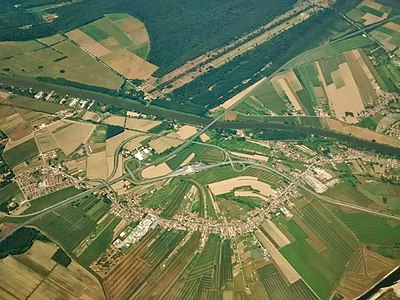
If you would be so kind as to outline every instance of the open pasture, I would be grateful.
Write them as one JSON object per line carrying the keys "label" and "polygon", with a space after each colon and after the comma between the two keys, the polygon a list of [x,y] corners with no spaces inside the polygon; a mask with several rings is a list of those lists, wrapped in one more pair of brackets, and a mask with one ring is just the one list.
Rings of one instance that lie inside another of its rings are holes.
{"label": "open pasture", "polygon": [[[300,208],[300,213],[299,217],[301,221],[298,226],[288,225],[291,221],[285,221],[282,226],[294,237],[295,241],[288,245],[279,250],[283,255],[321,299],[328,299],[336,286],[342,277],[348,262],[351,258],[358,246],[358,242],[349,230],[322,205],[314,201]],[[326,248],[321,251],[316,251],[309,241],[310,235],[305,232],[310,230],[316,240],[325,244]],[[303,222],[306,226],[303,231],[302,226]],[[311,261],[315,262],[312,264],[308,263]]]}
{"label": "open pasture", "polygon": [[95,86],[100,86],[112,89],[117,89],[122,83],[121,79],[105,66],[98,62],[87,53],[86,53],[68,39],[52,46],[46,46],[36,41],[20,42],[4,42],[0,43],[0,68],[12,74],[36,77],[43,77],[60,78],[79,83]]}
{"label": "open pasture", "polygon": [[65,106],[61,105],[57,103],[38,101],[34,99],[22,96],[17,95],[13,95],[7,99],[9,102],[16,107],[25,109],[33,111],[37,111],[46,113],[53,114],[61,110],[65,109]]}
{"label": "open pasture", "polygon": [[31,248],[24,254],[14,256],[10,256],[0,261],[0,280],[2,284],[0,287],[0,297],[4,299],[57,299],[61,298],[68,299],[105,299],[100,284],[94,276],[73,261],[68,267],[61,266],[52,259],[52,255],[56,252],[58,248],[54,243],[48,242],[35,241]]}
{"label": "open pasture", "polygon": [[128,79],[138,79],[142,80],[147,78],[158,69],[156,66],[146,61],[147,56],[150,50],[150,41],[146,30],[144,24],[137,19],[127,14],[108,14],[105,17],[79,28],[69,32],[67,36],[81,47],[111,67],[112,69]]}

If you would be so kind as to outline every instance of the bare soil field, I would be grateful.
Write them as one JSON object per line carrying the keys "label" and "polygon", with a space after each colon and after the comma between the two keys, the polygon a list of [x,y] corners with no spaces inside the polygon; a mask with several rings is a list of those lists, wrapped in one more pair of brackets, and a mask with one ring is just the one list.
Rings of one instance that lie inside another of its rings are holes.
{"label": "bare soil field", "polygon": [[108,174],[107,161],[106,153],[105,151],[101,151],[93,154],[90,154],[87,159],[87,173],[86,175],[88,179],[107,179]]}
{"label": "bare soil field", "polygon": [[382,5],[372,0],[363,0],[358,6],[347,13],[347,16],[351,19],[366,26],[382,21],[387,19],[391,11],[391,8]]}
{"label": "bare soil field", "polygon": [[141,142],[150,137],[145,135],[144,136],[140,136],[136,138],[135,138],[128,142],[125,146],[126,149],[132,151],[137,149],[141,146]]}
{"label": "bare soil field", "polygon": [[267,233],[278,246],[280,248],[281,248],[291,243],[290,242],[289,240],[282,232],[271,220],[267,219],[266,222],[262,223],[261,226],[263,230]]}
{"label": "bare soil field", "polygon": [[90,111],[86,111],[84,115],[82,117],[83,120],[86,121],[91,121],[98,122],[100,119],[101,118],[99,114],[95,112]]}
{"label": "bare soil field", "polygon": [[107,157],[112,156],[114,156],[115,152],[120,145],[125,141],[136,136],[140,135],[140,133],[136,131],[126,130],[125,131],[113,137],[106,140],[106,151]]}
{"label": "bare soil field", "polygon": [[193,136],[197,133],[197,129],[193,126],[187,125],[183,125],[185,126],[180,127],[176,133],[178,136],[180,138],[185,140]]}
{"label": "bare soil field", "polygon": [[96,279],[89,273],[73,261],[67,268],[58,264],[50,258],[54,254],[58,247],[52,243],[44,243],[40,241],[35,241],[31,249],[22,255],[10,256],[0,261],[0,280],[2,283],[0,286],[0,298],[5,299],[61,299],[83,299],[88,300],[105,299],[100,285]]}
{"label": "bare soil field", "polygon": [[96,126],[91,124],[81,123],[69,121],[68,122],[64,120],[64,124],[67,125],[66,127],[52,131],[53,135],[63,152],[68,156],[78,149],[81,145],[86,143],[89,139],[91,135],[95,130]]}
{"label": "bare soil field", "polygon": [[81,47],[94,56],[101,58],[101,57],[111,53],[111,51],[106,48],[86,34],[79,29],[74,29],[76,30],[71,31],[66,34],[67,36]]}
{"label": "bare soil field", "polygon": [[153,128],[161,124],[161,121],[148,120],[144,119],[139,119],[128,117],[126,119],[126,123],[125,127],[132,130],[143,131],[147,132],[148,131]]}
{"label": "bare soil field", "polygon": [[301,107],[300,101],[298,97],[295,92],[297,91],[294,88],[291,84],[291,83],[296,81],[289,81],[289,76],[286,76],[286,73],[285,75],[281,75],[274,78],[273,82],[275,85],[279,85],[281,89],[290,101],[293,106],[295,110],[299,111],[303,110],[302,105]]}
{"label": "bare soil field", "polygon": [[[320,79],[323,83],[324,88],[328,97],[330,107],[335,113],[336,118],[347,123],[357,123],[359,120],[359,114],[365,109],[364,104],[358,89],[356,82],[347,62],[339,65],[339,70],[332,72],[333,84],[327,85],[323,77],[320,75]],[[320,65],[318,62],[317,67],[319,74],[323,74]]]}
{"label": "bare soil field", "polygon": [[43,153],[59,148],[59,146],[47,127],[44,128],[39,130],[34,133],[40,152]]}
{"label": "bare soil field", "polygon": [[219,195],[227,193],[234,190],[236,188],[246,186],[250,186],[254,190],[258,191],[264,196],[271,196],[275,194],[275,192],[269,184],[259,181],[258,182],[258,178],[249,176],[242,176],[230,179],[222,181],[209,184],[208,186],[214,195]]}
{"label": "bare soil field", "polygon": [[374,140],[379,143],[390,145],[394,147],[400,147],[400,140],[378,133],[368,129],[362,128],[352,125],[330,118],[326,118],[324,121],[329,129],[343,133],[352,135],[362,139],[371,141]]}
{"label": "bare soil field", "polygon": [[106,118],[104,121],[105,124],[116,126],[125,127],[125,120],[126,118],[122,116],[112,115],[111,116]]}
{"label": "bare soil field", "polygon": [[200,136],[200,140],[204,143],[209,141],[210,139],[210,138],[206,133],[202,133]]}
{"label": "bare soil field", "polygon": [[155,166],[151,166],[143,170],[141,174],[142,177],[148,179],[155,178],[167,175],[171,173],[172,171],[169,166],[165,163],[162,163],[162,164]]}
{"label": "bare soil field", "polygon": [[145,60],[150,50],[150,40],[144,24],[140,21],[127,14],[108,14],[103,18],[67,33],[67,36],[79,45],[83,49],[102,61],[116,72],[128,79],[134,79],[143,80],[148,78],[159,68]]}
{"label": "bare soil field", "polygon": [[106,55],[100,58],[108,65],[121,75],[128,79],[134,80],[135,79],[140,80],[144,80],[151,76],[158,68],[154,65],[146,61],[137,55],[127,50],[123,49]]}
{"label": "bare soil field", "polygon": [[345,273],[340,282],[336,290],[346,297],[346,299],[355,299],[367,290],[388,273],[394,269],[397,265],[396,261],[390,259],[382,256],[365,248],[361,248],[353,254],[353,256],[349,262]]}

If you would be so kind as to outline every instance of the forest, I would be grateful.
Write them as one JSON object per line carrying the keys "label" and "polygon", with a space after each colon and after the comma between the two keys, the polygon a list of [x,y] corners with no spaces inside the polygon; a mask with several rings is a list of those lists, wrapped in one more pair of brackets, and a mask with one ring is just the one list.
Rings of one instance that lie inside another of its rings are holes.
{"label": "forest", "polygon": [[[288,10],[297,1],[293,0],[253,0],[249,1],[237,0],[124,0],[117,1],[101,0],[84,0],[48,10],[45,13],[56,13],[60,17],[51,23],[44,23],[38,14],[30,12],[24,8],[35,2],[30,0],[24,6],[14,7],[14,0],[0,0],[0,6],[2,10],[0,14],[0,40],[29,40],[52,35],[58,32],[66,32],[102,17],[105,13],[116,12],[123,12],[131,14],[144,22],[150,35],[151,45],[150,62],[160,67],[156,75],[160,76],[174,69],[187,61],[215,48],[220,47],[236,38],[265,24],[278,15]],[[60,0],[40,0],[41,4],[56,3]],[[27,29],[18,28],[27,25],[33,25]]]}
{"label": "forest", "polygon": [[169,101],[162,100],[158,100],[152,103],[163,107],[186,112],[198,115],[203,115],[210,109],[222,103],[258,80],[264,76],[270,76],[286,62],[297,55],[307,50],[317,46],[326,40],[331,33],[336,31],[337,21],[342,19],[336,7],[335,8],[324,11],[316,15],[265,43],[257,46],[255,49],[237,57],[219,68],[210,70],[195,80],[187,84],[176,90],[169,95]]}

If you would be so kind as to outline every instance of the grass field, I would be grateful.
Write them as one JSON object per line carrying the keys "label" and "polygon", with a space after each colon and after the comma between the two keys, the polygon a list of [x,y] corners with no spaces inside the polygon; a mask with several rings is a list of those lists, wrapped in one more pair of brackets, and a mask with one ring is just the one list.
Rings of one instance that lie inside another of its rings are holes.
{"label": "grass field", "polygon": [[14,95],[8,98],[8,99],[11,103],[13,105],[20,108],[28,109],[34,111],[38,111],[53,114],[63,109],[65,109],[65,106],[55,103],[46,102],[42,101],[38,101],[31,98],[29,98],[22,96]]}
{"label": "grass field", "polygon": [[[20,42],[4,42],[0,43],[0,68],[12,74],[36,77],[42,77],[61,78],[72,81],[94,86],[100,86],[112,89],[117,89],[122,84],[122,80],[106,67],[100,63],[69,40],[66,40],[52,46],[46,46],[36,41]],[[96,74],[96,76],[89,76],[92,74]]]}
{"label": "grass field", "polygon": [[361,242],[370,245],[376,245],[389,247],[393,247],[398,245],[400,237],[400,222],[394,221],[389,220],[381,217],[368,214],[355,212],[347,213],[341,211],[337,213],[338,218],[354,233]]}
{"label": "grass field", "polygon": [[203,171],[191,176],[191,178],[200,184],[205,185],[215,182],[217,182],[236,177],[241,176],[250,176],[257,177],[259,181],[267,183],[274,189],[275,189],[281,184],[283,179],[274,173],[270,171],[258,169],[251,167],[242,172],[234,171],[231,166],[224,166],[222,167],[217,167],[210,170]]}
{"label": "grass field", "polygon": [[294,67],[305,64],[325,58],[327,58],[347,51],[372,45],[375,43],[372,39],[361,36],[359,36],[352,38],[348,39],[325,46],[322,46],[318,48],[305,52],[289,62],[286,66],[288,68]]}
{"label": "grass field", "polygon": [[35,141],[36,140],[32,138],[23,143],[12,148],[11,150],[3,152],[3,157],[12,169],[13,168],[19,164],[24,162],[39,155],[39,151]]}
{"label": "grass field", "polygon": [[[341,223],[323,206],[314,201],[314,202],[307,204],[300,209],[300,216],[294,220],[287,221],[283,221],[283,227],[295,238],[294,242],[280,249],[280,251],[289,262],[317,294],[323,299],[328,299],[333,291],[336,285],[340,280],[345,270],[347,264],[356,249],[358,244],[356,240],[349,230]],[[313,264],[308,263],[313,260]],[[290,224],[294,222],[298,224]]]}
{"label": "grass field", "polygon": [[159,208],[163,211],[161,215],[166,218],[171,218],[177,211],[181,205],[184,199],[184,197],[190,189],[192,185],[192,183],[186,180],[179,178],[174,178],[167,186],[163,187],[156,192],[142,199],[142,205],[153,208]]}
{"label": "grass field", "polygon": [[109,209],[109,205],[105,204],[102,204],[100,209],[95,205],[102,201],[91,195],[67,205],[50,213],[35,221],[33,224],[37,226],[58,243],[61,244],[68,253],[72,253],[73,251],[80,243],[84,239],[92,232],[96,229],[97,223]]}
{"label": "grass field", "polygon": [[288,109],[286,105],[285,100],[281,98],[272,85],[269,81],[268,83],[264,83],[260,86],[254,91],[235,108],[235,110],[246,114],[263,114],[267,111],[270,110],[278,114],[282,114]]}
{"label": "grass field", "polygon": [[23,195],[16,182],[13,182],[0,189],[0,211],[7,212],[8,212],[7,205],[10,202],[15,198],[18,200],[22,200],[24,198]]}
{"label": "grass field", "polygon": [[174,170],[178,168],[190,155],[194,156],[190,160],[189,164],[192,164],[196,162],[202,162],[207,164],[211,164],[216,163],[223,161],[224,157],[224,153],[220,150],[214,147],[205,145],[193,144],[186,148],[178,154],[167,161],[166,162],[171,169]]}
{"label": "grass field", "polygon": [[82,191],[75,188],[76,187],[71,186],[61,190],[51,193],[41,197],[30,201],[30,207],[25,210],[24,214],[37,212],[45,208],[56,204],[62,201],[78,194],[82,192]]}

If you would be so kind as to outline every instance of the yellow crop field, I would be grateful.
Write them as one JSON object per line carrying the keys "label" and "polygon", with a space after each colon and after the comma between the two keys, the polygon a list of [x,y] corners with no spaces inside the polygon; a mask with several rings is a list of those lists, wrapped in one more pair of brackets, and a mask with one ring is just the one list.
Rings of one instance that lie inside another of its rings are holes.
{"label": "yellow crop field", "polygon": [[55,244],[47,242],[35,241],[32,247],[26,253],[15,256],[9,256],[0,261],[0,280],[2,283],[0,286],[0,299],[7,299],[88,299],[86,300],[105,299],[100,285],[94,276],[89,273],[74,261],[67,267],[59,265],[54,261],[51,258],[58,248]]}
{"label": "yellow crop field", "polygon": [[156,66],[150,63],[145,60],[150,50],[150,40],[144,24],[140,21],[127,14],[107,14],[105,17],[68,33],[67,36],[87,52],[101,60],[115,71],[128,79],[136,79],[143,80],[148,78],[157,70]]}

